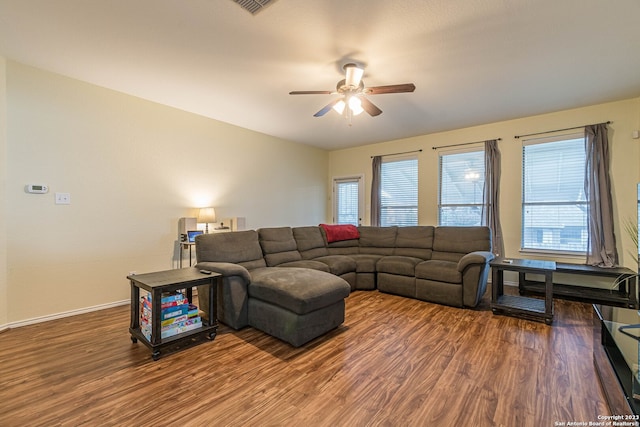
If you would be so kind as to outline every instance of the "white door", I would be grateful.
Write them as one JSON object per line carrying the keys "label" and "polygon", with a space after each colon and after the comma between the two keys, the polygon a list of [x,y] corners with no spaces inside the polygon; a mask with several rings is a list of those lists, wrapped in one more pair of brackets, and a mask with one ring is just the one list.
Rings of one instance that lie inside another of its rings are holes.
{"label": "white door", "polygon": [[364,198],[363,185],[364,177],[360,175],[356,176],[337,178],[333,178],[333,222],[336,224],[351,224],[357,226],[361,224],[362,216],[364,212]]}

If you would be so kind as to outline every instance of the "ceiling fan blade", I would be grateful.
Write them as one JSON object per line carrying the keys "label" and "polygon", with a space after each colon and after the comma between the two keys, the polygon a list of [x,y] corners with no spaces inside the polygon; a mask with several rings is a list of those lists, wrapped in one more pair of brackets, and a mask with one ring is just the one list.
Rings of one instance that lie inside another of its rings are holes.
{"label": "ceiling fan blade", "polygon": [[379,108],[366,98],[364,97],[360,97],[362,107],[369,115],[374,116],[380,115],[383,112]]}
{"label": "ceiling fan blade", "polygon": [[331,110],[331,109],[342,99],[338,98],[327,105],[319,111],[313,115],[315,116],[313,117],[320,117],[322,116]]}
{"label": "ceiling fan blade", "polygon": [[292,91],[288,93],[291,95],[298,95],[317,94],[331,94],[334,92],[330,91]]}
{"label": "ceiling fan blade", "polygon": [[412,83],[408,83],[404,84],[390,85],[385,86],[369,87],[363,91],[367,94],[383,94],[394,93],[413,92],[415,89],[415,85]]}

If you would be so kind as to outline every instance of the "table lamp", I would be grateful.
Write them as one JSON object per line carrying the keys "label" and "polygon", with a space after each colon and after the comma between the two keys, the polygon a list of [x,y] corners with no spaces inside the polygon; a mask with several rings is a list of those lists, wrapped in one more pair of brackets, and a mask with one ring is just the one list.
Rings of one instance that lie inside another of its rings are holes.
{"label": "table lamp", "polygon": [[208,207],[204,208],[199,208],[198,221],[200,223],[205,223],[205,233],[208,234],[208,224],[210,223],[214,223],[216,220],[215,211],[213,207]]}

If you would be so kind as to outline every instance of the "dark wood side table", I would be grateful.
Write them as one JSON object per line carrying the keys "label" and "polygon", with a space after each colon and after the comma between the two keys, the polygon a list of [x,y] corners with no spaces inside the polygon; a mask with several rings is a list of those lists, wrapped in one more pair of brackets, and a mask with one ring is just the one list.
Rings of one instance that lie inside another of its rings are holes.
{"label": "dark wood side table", "polygon": [[[126,276],[130,280],[131,290],[131,321],[129,330],[132,342],[135,343],[139,340],[152,350],[152,359],[157,360],[165,350],[171,352],[203,342],[205,337],[209,340],[213,340],[217,333],[217,287],[221,282],[223,276],[217,273],[204,274],[197,268],[185,268],[135,275]],[[163,339],[161,333],[161,303],[162,293],[185,289],[188,302],[193,303],[192,288],[196,286],[210,286],[208,306],[209,306],[209,321],[202,319],[202,327]],[[152,299],[151,313],[152,321],[152,328],[150,341],[142,332],[140,326],[140,289],[150,292]]]}
{"label": "dark wood side table", "polygon": [[[494,313],[501,312],[510,315],[535,320],[541,320],[550,325],[553,321],[553,284],[552,280],[553,273],[556,269],[556,263],[552,261],[545,261],[521,259],[507,259],[500,257],[491,261],[490,265],[492,269],[492,299],[491,308]],[[544,300],[516,295],[504,295],[504,270],[515,271],[522,275],[526,273],[541,274],[545,276],[545,295]]]}

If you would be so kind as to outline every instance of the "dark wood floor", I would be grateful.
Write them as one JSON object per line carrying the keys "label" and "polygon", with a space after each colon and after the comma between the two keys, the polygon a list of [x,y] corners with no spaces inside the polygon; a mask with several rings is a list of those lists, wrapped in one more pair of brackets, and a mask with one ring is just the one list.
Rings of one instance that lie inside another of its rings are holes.
{"label": "dark wood floor", "polygon": [[554,326],[491,314],[487,295],[477,310],[452,308],[376,292],[358,291],[348,297],[346,323],[333,332],[298,349],[250,328],[237,332],[222,326],[215,340],[152,362],[149,351],[142,343],[132,344],[128,335],[129,306],[119,307],[11,330],[0,334],[0,426],[206,425],[217,426],[533,426],[553,426],[555,421],[593,421],[609,412],[592,364],[591,307],[586,304],[557,300]]}

